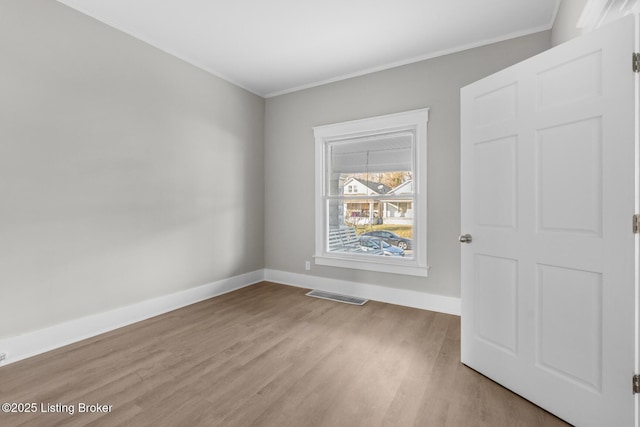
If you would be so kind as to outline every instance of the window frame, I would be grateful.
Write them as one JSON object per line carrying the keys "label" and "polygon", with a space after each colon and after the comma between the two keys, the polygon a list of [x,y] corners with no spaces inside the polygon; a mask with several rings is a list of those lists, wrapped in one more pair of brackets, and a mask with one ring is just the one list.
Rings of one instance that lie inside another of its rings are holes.
{"label": "window frame", "polygon": [[[329,266],[425,277],[428,276],[427,251],[427,128],[429,108],[409,111],[326,125],[313,127],[315,142],[315,248],[314,261],[316,265]],[[327,251],[328,227],[326,185],[326,144],[339,141],[407,130],[414,132],[413,155],[413,176],[414,196],[413,235],[414,257],[410,259],[374,255],[352,254]]]}

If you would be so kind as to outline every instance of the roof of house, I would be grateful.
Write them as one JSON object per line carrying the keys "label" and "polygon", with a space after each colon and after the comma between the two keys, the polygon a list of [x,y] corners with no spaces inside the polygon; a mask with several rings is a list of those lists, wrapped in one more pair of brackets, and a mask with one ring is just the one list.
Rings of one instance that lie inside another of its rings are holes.
{"label": "roof of house", "polygon": [[409,180],[402,183],[389,191],[389,193],[398,194],[408,193],[412,193],[413,191],[413,181]]}
{"label": "roof of house", "polygon": [[391,187],[381,183],[351,177],[350,179],[346,181],[344,185],[347,185],[351,181],[356,181],[360,183],[368,188],[377,194],[386,194],[392,190]]}

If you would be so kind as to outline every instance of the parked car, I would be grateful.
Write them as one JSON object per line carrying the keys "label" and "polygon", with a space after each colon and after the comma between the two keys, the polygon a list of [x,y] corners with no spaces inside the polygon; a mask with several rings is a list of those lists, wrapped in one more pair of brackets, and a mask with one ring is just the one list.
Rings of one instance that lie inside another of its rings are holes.
{"label": "parked car", "polygon": [[412,240],[405,238],[399,236],[392,232],[384,230],[377,230],[368,232],[361,234],[364,236],[373,236],[378,237],[382,239],[387,243],[398,247],[404,250],[412,249]]}
{"label": "parked car", "polygon": [[405,256],[404,250],[398,247],[391,245],[387,243],[382,239],[378,237],[372,236],[360,236],[359,240],[360,248],[363,252],[366,252],[370,254],[378,254],[388,256]]}

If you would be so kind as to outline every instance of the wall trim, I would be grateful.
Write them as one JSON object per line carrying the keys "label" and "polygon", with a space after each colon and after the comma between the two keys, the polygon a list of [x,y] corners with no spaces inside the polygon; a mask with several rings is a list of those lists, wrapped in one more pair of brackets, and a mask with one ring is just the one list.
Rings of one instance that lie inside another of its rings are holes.
{"label": "wall trim", "polygon": [[3,366],[92,337],[208,299],[265,281],[298,287],[338,293],[399,305],[455,315],[461,315],[461,299],[457,298],[377,285],[333,279],[269,269],[264,269],[251,272],[133,304],[108,311],[75,319],[45,328],[6,338],[0,339],[0,353],[6,353],[6,359],[0,363]]}
{"label": "wall trim", "polygon": [[264,270],[261,269],[196,287],[150,299],[137,303],[100,313],[72,320],[16,336],[0,339],[0,353],[6,353],[7,357],[0,364],[2,366],[98,335],[131,324],[189,305],[242,288],[255,284],[264,280]]}
{"label": "wall trim", "polygon": [[337,82],[378,72],[431,59],[472,49],[486,46],[492,44],[510,40],[515,38],[527,36],[552,29],[559,5],[559,3],[549,23],[541,26],[515,32],[497,37],[480,40],[430,53],[403,60],[393,62],[365,69],[331,78],[305,84],[286,89],[264,94],[258,94],[266,99],[304,90]]}
{"label": "wall trim", "polygon": [[320,290],[354,296],[377,301],[449,314],[456,315],[461,315],[461,298],[451,297],[377,285],[333,279],[310,275],[299,274],[276,270],[265,269],[265,280],[272,282],[304,288]]}

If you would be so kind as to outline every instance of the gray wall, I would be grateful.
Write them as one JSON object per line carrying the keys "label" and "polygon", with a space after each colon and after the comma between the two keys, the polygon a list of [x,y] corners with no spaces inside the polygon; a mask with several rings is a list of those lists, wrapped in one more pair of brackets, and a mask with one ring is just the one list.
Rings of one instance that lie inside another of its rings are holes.
{"label": "gray wall", "polygon": [[25,332],[263,268],[264,200],[264,100],[52,0],[1,0],[0,11],[0,339]]}
{"label": "gray wall", "polygon": [[421,278],[328,267],[313,266],[310,273],[317,276],[382,285],[456,297],[460,295],[460,248],[456,238],[460,232],[459,91],[461,87],[549,48],[550,44],[550,30],[532,35],[330,84],[268,99],[266,104],[265,157],[266,229],[265,254],[266,268],[304,274],[304,260],[311,260],[314,252],[314,143],[312,127],[321,125],[426,107],[430,108],[428,131],[428,261],[431,268],[429,278]]}
{"label": "gray wall", "polygon": [[560,6],[558,10],[552,31],[551,40],[553,46],[563,43],[581,35],[582,31],[576,27],[581,14],[587,4],[587,0],[561,0]]}

